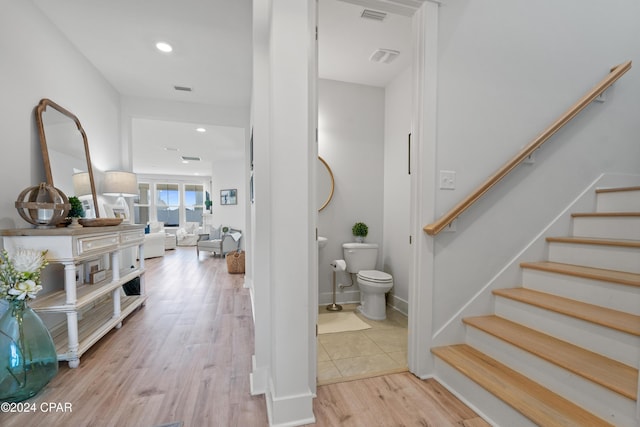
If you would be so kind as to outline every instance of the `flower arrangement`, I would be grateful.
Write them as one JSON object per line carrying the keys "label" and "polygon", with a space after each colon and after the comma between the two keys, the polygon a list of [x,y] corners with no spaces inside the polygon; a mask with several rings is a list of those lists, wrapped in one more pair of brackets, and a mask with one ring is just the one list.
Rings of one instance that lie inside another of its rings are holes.
{"label": "flower arrangement", "polygon": [[41,390],[58,372],[58,364],[56,348],[47,327],[27,303],[41,290],[41,271],[48,263],[45,257],[47,251],[41,251],[26,249],[18,249],[11,255],[5,250],[0,251],[0,298],[7,300],[9,305],[0,318],[0,389],[0,402],[18,402],[31,398]]}
{"label": "flower arrangement", "polygon": [[37,293],[42,290],[41,281],[41,272],[48,263],[45,257],[47,251],[42,251],[27,249],[17,249],[13,257],[4,249],[0,254],[0,298],[8,300],[30,300],[35,298]]}

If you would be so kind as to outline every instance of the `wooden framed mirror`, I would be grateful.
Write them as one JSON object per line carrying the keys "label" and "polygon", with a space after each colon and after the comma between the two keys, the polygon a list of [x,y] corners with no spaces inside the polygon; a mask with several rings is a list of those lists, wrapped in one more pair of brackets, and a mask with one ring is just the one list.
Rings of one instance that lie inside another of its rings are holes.
{"label": "wooden framed mirror", "polygon": [[318,156],[320,163],[319,167],[317,169],[317,189],[318,205],[319,206],[318,212],[322,211],[330,202],[333,196],[335,185],[333,173],[329,165],[322,157]]}
{"label": "wooden framed mirror", "polygon": [[47,182],[65,193],[68,197],[75,196],[81,198],[85,196],[91,196],[90,202],[87,206],[94,212],[87,212],[87,216],[99,218],[99,213],[94,180],[87,137],[78,118],[72,113],[49,99],[42,99],[36,108],[35,114],[38,128]]}

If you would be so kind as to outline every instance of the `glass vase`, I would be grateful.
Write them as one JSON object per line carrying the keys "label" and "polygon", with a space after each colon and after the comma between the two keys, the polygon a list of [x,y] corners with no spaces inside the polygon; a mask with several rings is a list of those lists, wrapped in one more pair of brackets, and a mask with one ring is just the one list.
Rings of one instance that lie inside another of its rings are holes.
{"label": "glass vase", "polygon": [[11,300],[7,310],[0,319],[0,401],[7,402],[19,402],[34,396],[57,374],[58,364],[55,346],[48,330],[40,318],[27,304],[25,300]]}

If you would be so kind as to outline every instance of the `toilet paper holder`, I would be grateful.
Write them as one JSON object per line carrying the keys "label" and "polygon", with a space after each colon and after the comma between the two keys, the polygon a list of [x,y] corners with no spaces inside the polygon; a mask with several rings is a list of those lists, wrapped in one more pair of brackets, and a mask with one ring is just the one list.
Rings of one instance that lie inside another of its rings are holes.
{"label": "toilet paper holder", "polygon": [[336,303],[336,271],[342,271],[346,270],[346,264],[344,260],[333,260],[330,264],[332,268],[333,290],[333,296],[332,303],[325,308],[329,311],[342,311],[342,306]]}
{"label": "toilet paper holder", "polygon": [[337,271],[345,271],[346,269],[346,263],[344,260],[340,259],[338,260],[332,260],[330,264],[334,272]]}

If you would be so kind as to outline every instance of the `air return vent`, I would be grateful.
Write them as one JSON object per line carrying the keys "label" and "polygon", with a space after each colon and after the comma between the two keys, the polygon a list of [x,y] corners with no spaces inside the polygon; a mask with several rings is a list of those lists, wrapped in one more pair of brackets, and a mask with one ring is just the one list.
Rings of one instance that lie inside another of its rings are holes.
{"label": "air return vent", "polygon": [[191,87],[181,86],[174,86],[174,88],[176,91],[180,91],[191,92],[192,90],[192,88]]}
{"label": "air return vent", "polygon": [[373,52],[369,59],[369,60],[373,62],[384,63],[389,63],[393,61],[400,53],[399,51],[390,49],[384,49],[380,48]]}
{"label": "air return vent", "polygon": [[370,19],[378,21],[383,21],[387,15],[386,13],[368,9],[364,9],[361,15],[362,18]]}
{"label": "air return vent", "polygon": [[182,160],[185,161],[199,161],[202,159],[198,156],[181,156]]}

